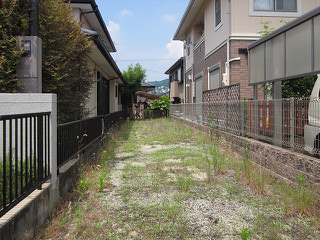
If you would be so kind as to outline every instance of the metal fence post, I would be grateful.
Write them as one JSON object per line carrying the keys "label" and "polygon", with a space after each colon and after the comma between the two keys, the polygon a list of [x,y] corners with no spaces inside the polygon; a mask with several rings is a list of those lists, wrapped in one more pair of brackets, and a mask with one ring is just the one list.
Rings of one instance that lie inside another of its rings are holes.
{"label": "metal fence post", "polygon": [[259,121],[258,114],[258,92],[257,85],[254,85],[254,139],[258,139],[258,119]]}
{"label": "metal fence post", "polygon": [[244,102],[242,101],[240,101],[240,123],[241,131],[240,135],[243,136],[244,136]]}
{"label": "metal fence post", "polygon": [[295,106],[294,99],[292,96],[290,99],[290,146],[292,153],[294,150],[294,139],[295,141],[294,130],[295,126],[294,125],[294,116],[295,116],[294,112]]}
{"label": "metal fence post", "polygon": [[50,121],[49,119],[50,125],[50,141],[49,145],[50,151],[50,160],[51,184],[52,184],[54,188],[57,180],[57,173],[58,169],[57,165],[57,96],[54,94],[52,94],[51,104],[51,108]]}

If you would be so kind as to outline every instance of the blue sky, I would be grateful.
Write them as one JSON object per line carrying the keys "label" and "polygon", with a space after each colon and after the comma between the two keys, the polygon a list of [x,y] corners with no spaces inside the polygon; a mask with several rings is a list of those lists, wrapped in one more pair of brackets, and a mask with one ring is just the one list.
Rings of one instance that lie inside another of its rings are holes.
{"label": "blue sky", "polygon": [[182,41],[172,41],[173,36],[177,28],[185,10],[188,4],[189,0],[95,0],[106,24],[117,49],[117,52],[112,55],[118,66],[121,71],[126,70],[130,64],[140,63],[143,68],[147,70],[147,74],[146,81],[158,81],[169,77],[164,72],[182,56]]}

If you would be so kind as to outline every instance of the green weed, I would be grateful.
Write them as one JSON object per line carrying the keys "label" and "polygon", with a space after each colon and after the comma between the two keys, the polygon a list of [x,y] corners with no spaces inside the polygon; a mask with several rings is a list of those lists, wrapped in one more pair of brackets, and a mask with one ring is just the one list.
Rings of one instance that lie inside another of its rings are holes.
{"label": "green weed", "polygon": [[250,232],[249,234],[249,228],[245,228],[243,227],[241,231],[241,234],[240,235],[242,240],[246,240],[250,238],[251,234]]}
{"label": "green weed", "polygon": [[193,182],[192,178],[188,176],[179,176],[178,175],[177,180],[179,187],[180,190],[186,192],[190,189],[190,187]]}

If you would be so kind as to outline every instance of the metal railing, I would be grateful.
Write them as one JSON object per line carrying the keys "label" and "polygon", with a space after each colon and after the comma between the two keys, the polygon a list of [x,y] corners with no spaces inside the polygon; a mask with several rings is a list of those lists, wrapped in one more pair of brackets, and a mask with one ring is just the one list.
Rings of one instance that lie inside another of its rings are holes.
{"label": "metal railing", "polygon": [[103,136],[103,134],[107,131],[114,125],[123,119],[126,115],[126,111],[122,111],[104,115],[91,118],[58,125],[58,168],[74,157],[88,146]]}
{"label": "metal railing", "polygon": [[4,116],[0,116],[0,127],[1,131],[0,138],[0,201],[1,205],[0,210],[0,217],[21,201],[27,195],[37,188],[50,177],[50,120],[49,122],[50,113],[36,113],[34,114],[25,114]]}
{"label": "metal railing", "polygon": [[252,138],[295,151],[319,155],[320,141],[320,99],[292,98],[289,99],[267,100],[220,101],[206,103],[182,104],[170,105],[170,111],[171,115],[192,121],[234,134]]}

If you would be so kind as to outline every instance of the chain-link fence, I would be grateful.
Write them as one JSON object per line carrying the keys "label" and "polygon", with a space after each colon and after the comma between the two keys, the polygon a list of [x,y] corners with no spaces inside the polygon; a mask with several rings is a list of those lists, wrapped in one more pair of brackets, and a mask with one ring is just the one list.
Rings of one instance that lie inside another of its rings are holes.
{"label": "chain-link fence", "polygon": [[192,121],[234,134],[252,138],[276,145],[294,151],[319,155],[320,141],[320,99],[293,98],[288,99],[266,100],[219,101],[206,103],[182,104],[170,105],[170,111],[171,115]]}

